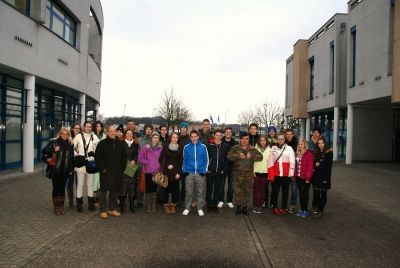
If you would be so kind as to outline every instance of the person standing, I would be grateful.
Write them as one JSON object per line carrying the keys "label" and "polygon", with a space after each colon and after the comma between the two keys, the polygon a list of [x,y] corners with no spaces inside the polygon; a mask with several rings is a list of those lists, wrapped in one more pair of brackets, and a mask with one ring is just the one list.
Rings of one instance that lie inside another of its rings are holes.
{"label": "person standing", "polygon": [[[273,210],[273,214],[277,215],[281,214],[286,216],[287,212],[288,193],[291,177],[292,179],[294,175],[295,163],[295,155],[293,149],[289,146],[285,144],[285,138],[283,134],[279,134],[277,138],[277,145],[273,146],[271,150],[268,167],[268,174],[269,180],[273,182],[272,196]],[[280,212],[277,205],[280,189],[282,187],[282,208]]]}
{"label": "person standing", "polygon": [[260,135],[259,137],[258,131],[259,129],[258,124],[254,123],[251,123],[248,128],[249,134],[249,144],[254,147],[258,143],[259,139]]}
{"label": "person standing", "polygon": [[206,192],[207,212],[218,212],[218,208],[222,208],[223,204],[224,196],[223,197],[224,189],[224,177],[227,171],[227,161],[228,145],[222,141],[222,130],[218,129],[214,132],[214,143],[209,143],[207,147],[208,151],[209,161],[208,171],[206,175]]}
{"label": "person standing", "polygon": [[[176,205],[179,200],[179,181],[182,176],[182,168],[183,154],[182,150],[179,146],[178,141],[178,137],[179,137],[177,133],[172,133],[170,139],[170,143],[164,145],[164,153],[161,155],[165,158],[161,159],[163,169],[162,167],[163,172],[168,178],[168,188],[163,188],[164,192],[163,199],[164,209],[166,214],[176,214]],[[169,194],[171,194],[171,202],[169,202]]]}
{"label": "person standing", "polygon": [[[188,132],[187,134],[188,128],[188,123],[186,122],[181,122],[179,126],[180,130],[180,132],[178,141],[180,149],[183,151],[184,146],[190,143],[190,138]],[[181,180],[180,193],[180,200],[184,205],[185,199],[185,176],[182,176]]]}
{"label": "person standing", "polygon": [[127,129],[128,129],[133,131],[137,139],[138,139],[142,136],[139,131],[138,133],[137,131],[137,127],[136,129],[135,123],[133,119],[128,119],[127,124],[126,130]]}
{"label": "person standing", "polygon": [[331,172],[333,160],[333,151],[329,148],[325,137],[321,136],[317,142],[317,147],[314,156],[314,173],[312,181],[313,187],[313,194],[314,198],[316,198],[315,202],[317,209],[317,217],[322,218],[323,214],[327,201],[327,192],[331,187]]}
{"label": "person standing", "polygon": [[309,216],[308,208],[309,196],[310,183],[313,173],[313,161],[314,155],[312,151],[308,149],[308,145],[306,140],[302,138],[298,143],[296,154],[296,165],[294,175],[294,179],[297,183],[299,191],[301,208],[296,215],[300,217],[304,217],[304,218]]}
{"label": "person standing", "polygon": [[65,192],[66,185],[69,178],[73,177],[74,165],[73,161],[74,157],[74,148],[70,137],[70,133],[67,129],[63,127],[58,134],[56,139],[51,140],[47,146],[42,150],[42,155],[47,159],[53,159],[53,164],[47,163],[53,166],[49,167],[52,169],[51,176],[53,188],[52,193],[52,197],[54,209],[54,213],[57,215],[61,215],[65,214],[64,210]]}
{"label": "person standing", "polygon": [[235,214],[239,216],[242,212],[245,216],[249,214],[248,211],[249,195],[252,191],[254,175],[254,162],[262,161],[263,157],[261,153],[252,146],[249,145],[249,134],[246,132],[242,132],[240,135],[240,144],[232,147],[228,154],[227,158],[234,162],[233,171],[234,180],[235,202],[237,207]]}
{"label": "person standing", "polygon": [[[233,201],[233,173],[232,175],[233,169],[233,161],[227,160],[227,167],[223,182],[223,186],[221,194],[222,199],[222,203],[225,196],[225,189],[226,179],[228,180],[227,183],[227,197],[226,201],[229,208],[234,208]],[[224,135],[223,142],[227,144],[228,146],[227,150],[228,154],[229,152],[233,146],[237,145],[239,143],[232,137],[233,135],[231,126],[224,129]],[[219,203],[218,206],[223,206],[223,204]]]}
{"label": "person standing", "polygon": [[159,127],[160,141],[163,147],[167,144],[169,143],[169,139],[168,130],[166,125],[160,125]]}
{"label": "person standing", "polygon": [[[99,173],[95,173],[94,175],[93,182],[93,192],[94,190],[93,196],[94,202],[94,206],[97,210],[99,207],[99,194],[98,192],[100,188],[100,175]],[[106,134],[104,132],[104,126],[102,122],[100,121],[96,121],[95,126],[95,133],[98,138],[100,141],[106,138]]]}
{"label": "person standing", "polygon": [[157,198],[157,185],[152,180],[153,175],[161,170],[160,159],[163,159],[162,152],[163,152],[163,148],[160,142],[160,136],[157,132],[151,133],[151,142],[147,144],[142,148],[140,150],[138,158],[138,163],[142,166],[145,177],[146,189],[146,197],[145,195],[146,202],[146,206],[147,212],[156,212]]}
{"label": "person standing", "polygon": [[[297,183],[295,179],[293,178],[290,183],[290,192],[291,190],[290,199],[290,206],[288,211],[289,213],[293,213],[295,212],[295,208],[297,204],[298,190]],[[292,129],[286,129],[285,132],[285,143],[291,147],[292,147],[293,151],[297,153],[298,140],[294,133]]]}
{"label": "person standing", "polygon": [[148,144],[151,143],[152,136],[153,130],[153,126],[148,124],[147,123],[144,127],[144,134],[143,136],[139,138],[139,145],[140,149],[144,147]]}
{"label": "person standing", "polygon": [[204,119],[202,122],[202,130],[201,128],[199,132],[200,138],[202,143],[207,146],[209,142],[209,141],[212,137],[211,129],[211,125],[209,119]]}
{"label": "person standing", "polygon": [[[73,176],[71,176],[68,178],[67,185],[67,191],[69,203],[69,208],[74,208],[74,184],[77,180],[77,174],[75,170],[73,172]],[[77,135],[81,133],[81,127],[79,123],[75,123],[72,127],[70,131],[70,135],[72,142],[76,135]]]}
{"label": "person standing", "polygon": [[253,203],[254,207],[253,212],[258,214],[262,213],[262,205],[264,200],[268,200],[268,162],[271,148],[268,145],[267,137],[265,135],[261,135],[258,143],[255,148],[261,153],[263,157],[262,161],[256,162],[254,164],[254,176],[255,174],[254,180]]}
{"label": "person standing", "polygon": [[197,208],[199,217],[204,215],[203,207],[205,203],[205,192],[206,186],[205,175],[207,171],[209,161],[207,147],[199,139],[199,134],[197,130],[192,130],[190,133],[190,137],[191,143],[184,146],[183,153],[183,165],[182,169],[185,179],[185,208],[182,214],[185,216],[189,215],[195,188],[197,191]]}
{"label": "person standing", "polygon": [[95,160],[98,166],[100,173],[100,211],[99,216],[103,219],[107,219],[109,214],[115,217],[119,217],[121,214],[116,209],[118,193],[120,193],[122,184],[122,175],[127,163],[127,154],[122,142],[118,141],[116,138],[116,128],[110,125],[107,130],[107,138],[99,142],[95,154]]}
{"label": "person standing", "polygon": [[[83,132],[75,136],[73,141],[74,145],[75,155],[83,156],[89,161],[94,160],[94,156],[97,144],[98,144],[99,140],[96,135],[92,131],[92,122],[85,122],[83,126]],[[81,167],[76,167],[75,170],[77,173],[77,194],[76,192],[77,210],[79,212],[83,212],[83,190],[85,178],[87,185],[88,205],[89,211],[94,211],[93,188],[93,180],[94,174],[90,174],[86,172],[86,167],[85,166]]]}
{"label": "person standing", "polygon": [[[119,198],[120,211],[123,213],[125,212],[125,200],[128,196],[129,208],[132,213],[135,212],[134,203],[134,184],[137,179],[137,169],[133,176],[129,176],[125,174],[122,175],[122,189]],[[134,133],[131,129],[127,129],[124,134],[125,138],[123,145],[126,152],[127,158],[127,163],[133,166],[137,164],[139,149],[138,139],[136,137]]]}
{"label": "person standing", "polygon": [[308,140],[308,146],[309,150],[314,151],[312,152],[316,151],[317,147],[317,144],[318,140],[321,136],[321,129],[317,127],[315,127],[312,132],[312,134],[310,140]]}
{"label": "person standing", "polygon": [[268,137],[268,143],[270,147],[271,147],[277,144],[277,128],[274,126],[272,125],[267,128],[268,132],[268,134],[267,139]]}
{"label": "person standing", "polygon": [[125,140],[124,133],[124,128],[122,124],[118,126],[116,130],[116,136],[117,140],[123,142]]}

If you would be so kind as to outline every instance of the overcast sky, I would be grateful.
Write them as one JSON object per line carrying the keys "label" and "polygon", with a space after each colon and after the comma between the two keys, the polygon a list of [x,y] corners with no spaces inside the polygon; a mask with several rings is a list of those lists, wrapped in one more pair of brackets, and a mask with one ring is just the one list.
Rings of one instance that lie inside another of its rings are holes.
{"label": "overcast sky", "polygon": [[284,105],[285,81],[285,61],[293,53],[293,44],[299,39],[307,39],[336,13],[347,13],[347,0],[289,0],[283,1],[259,0],[102,0],[105,24],[103,39],[102,85],[100,112],[106,116],[122,116],[126,104],[125,116],[152,116],[160,103],[163,92],[173,87],[176,93],[190,109],[197,120],[208,118],[210,113],[215,118],[219,115],[222,124],[225,120],[229,123],[237,122],[237,116],[240,112],[266,100],[277,101]]}

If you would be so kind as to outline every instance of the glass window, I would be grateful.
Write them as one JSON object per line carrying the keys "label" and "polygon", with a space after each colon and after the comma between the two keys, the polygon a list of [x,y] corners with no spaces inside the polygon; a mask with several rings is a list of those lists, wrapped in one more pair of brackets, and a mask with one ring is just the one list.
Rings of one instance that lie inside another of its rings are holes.
{"label": "glass window", "polygon": [[54,16],[53,15],[52,27],[52,31],[61,37],[63,37],[64,27],[64,23],[58,17]]}
{"label": "glass window", "polygon": [[350,86],[353,87],[355,86],[356,82],[356,26],[355,26],[351,28],[351,41],[350,39],[351,45],[351,54],[350,75]]}
{"label": "glass window", "polygon": [[20,162],[21,160],[21,143],[7,143],[6,146],[6,164],[17,162]]}
{"label": "glass window", "polygon": [[50,23],[51,17],[51,13],[50,8],[46,8],[45,23],[45,27],[49,28],[50,30],[51,25],[51,21]]}
{"label": "glass window", "polygon": [[21,140],[21,118],[17,117],[7,117],[6,124],[6,139],[7,141],[14,140]]}
{"label": "glass window", "polygon": [[13,6],[17,9],[26,14],[29,15],[29,0],[5,0],[5,1]]}

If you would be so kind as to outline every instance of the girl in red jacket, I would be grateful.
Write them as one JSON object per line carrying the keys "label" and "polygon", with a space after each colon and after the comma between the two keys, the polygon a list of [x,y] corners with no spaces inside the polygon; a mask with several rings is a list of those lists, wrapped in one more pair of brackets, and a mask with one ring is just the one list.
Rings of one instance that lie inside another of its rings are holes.
{"label": "girl in red jacket", "polygon": [[[285,138],[283,134],[279,134],[277,140],[277,145],[272,147],[269,159],[268,170],[268,179],[273,182],[272,191],[273,214],[277,215],[281,214],[286,216],[287,210],[288,195],[290,183],[291,178],[293,178],[295,166],[295,155],[292,147],[285,144]],[[280,212],[277,206],[277,203],[280,190],[282,186],[282,208]]]}
{"label": "girl in red jacket", "polygon": [[308,150],[308,146],[307,141],[304,139],[299,141],[296,154],[296,166],[294,174],[294,179],[297,179],[297,183],[299,191],[299,193],[301,208],[296,215],[300,217],[304,217],[304,218],[309,216],[308,208],[309,196],[310,183],[313,172],[313,161],[314,155],[312,151]]}

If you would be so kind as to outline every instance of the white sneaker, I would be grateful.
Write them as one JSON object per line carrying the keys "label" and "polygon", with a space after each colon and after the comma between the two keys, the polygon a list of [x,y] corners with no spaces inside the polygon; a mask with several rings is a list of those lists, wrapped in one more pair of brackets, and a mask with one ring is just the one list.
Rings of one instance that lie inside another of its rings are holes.
{"label": "white sneaker", "polygon": [[199,209],[201,210],[198,210],[198,215],[200,216],[204,216],[204,214],[203,210]]}
{"label": "white sneaker", "polygon": [[232,202],[228,202],[230,203],[227,203],[228,207],[230,208],[234,208],[234,206]]}
{"label": "white sneaker", "polygon": [[185,209],[182,213],[182,215],[187,216],[188,215],[190,211],[187,209]]}
{"label": "white sneaker", "polygon": [[217,206],[218,208],[222,208],[224,203],[221,201],[220,201]]}

